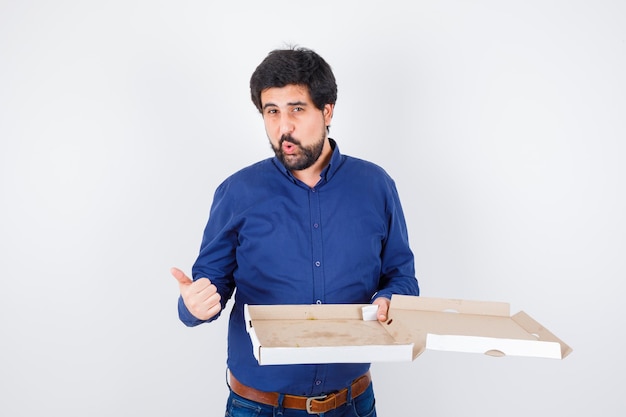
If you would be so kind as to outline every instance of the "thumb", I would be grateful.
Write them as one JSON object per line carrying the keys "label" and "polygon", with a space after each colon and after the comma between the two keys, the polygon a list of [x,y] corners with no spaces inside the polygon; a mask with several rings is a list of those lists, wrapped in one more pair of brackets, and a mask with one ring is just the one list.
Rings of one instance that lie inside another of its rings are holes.
{"label": "thumb", "polygon": [[177,268],[173,267],[169,270],[172,275],[178,282],[181,286],[184,285],[190,285],[192,282],[191,278],[188,277],[184,272]]}
{"label": "thumb", "polygon": [[379,297],[373,301],[373,304],[378,305],[378,308],[377,317],[379,321],[386,321],[387,319],[388,312],[390,303],[390,300],[385,297]]}

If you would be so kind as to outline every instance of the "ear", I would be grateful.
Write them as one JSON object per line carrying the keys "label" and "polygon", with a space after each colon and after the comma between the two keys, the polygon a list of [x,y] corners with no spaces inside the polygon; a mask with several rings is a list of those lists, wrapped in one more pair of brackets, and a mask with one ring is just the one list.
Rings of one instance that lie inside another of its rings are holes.
{"label": "ear", "polygon": [[330,126],[333,115],[334,108],[334,104],[326,104],[323,109],[324,121],[325,119],[325,124],[327,127]]}

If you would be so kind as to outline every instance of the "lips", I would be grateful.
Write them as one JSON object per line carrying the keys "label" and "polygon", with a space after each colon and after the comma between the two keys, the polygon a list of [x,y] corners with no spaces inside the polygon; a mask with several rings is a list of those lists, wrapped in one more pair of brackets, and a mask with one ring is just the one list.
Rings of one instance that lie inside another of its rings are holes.
{"label": "lips", "polygon": [[282,144],[282,149],[285,154],[292,154],[296,152],[297,150],[297,146],[292,143],[284,141]]}

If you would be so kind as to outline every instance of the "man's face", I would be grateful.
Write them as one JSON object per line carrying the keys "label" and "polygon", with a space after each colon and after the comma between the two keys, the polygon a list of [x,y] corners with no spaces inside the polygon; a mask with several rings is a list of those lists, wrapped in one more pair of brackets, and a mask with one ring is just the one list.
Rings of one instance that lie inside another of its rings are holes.
{"label": "man's face", "polygon": [[261,92],[261,99],[265,128],[271,145],[278,159],[290,170],[303,170],[313,165],[321,155],[327,135],[327,128],[332,118],[333,105],[326,105],[322,111],[316,108],[311,99],[306,86],[296,85],[288,85],[281,88],[270,88]]}

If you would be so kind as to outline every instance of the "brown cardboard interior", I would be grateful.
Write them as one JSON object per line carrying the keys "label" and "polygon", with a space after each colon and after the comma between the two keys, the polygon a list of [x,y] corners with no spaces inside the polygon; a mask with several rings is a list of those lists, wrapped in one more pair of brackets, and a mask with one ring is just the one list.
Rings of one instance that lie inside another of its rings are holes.
{"label": "brown cardboard interior", "polygon": [[[510,346],[516,346],[535,349],[541,347],[546,349],[533,354],[528,350],[528,356],[565,357],[571,352],[571,348],[525,313],[521,312],[511,317],[508,303],[460,300],[394,295],[388,321],[383,326],[398,343],[413,341],[415,358],[428,347],[427,342],[434,335],[447,336],[449,346],[440,350],[468,351],[469,341],[480,341],[483,348],[482,353],[497,356],[514,355],[516,350]],[[457,348],[451,347],[453,336],[457,341]],[[515,341],[513,345],[502,341]],[[504,346],[508,346],[508,353]]]}
{"label": "brown cardboard interior", "polygon": [[261,346],[270,347],[312,347],[335,346],[364,345],[383,345],[396,343],[392,336],[384,330],[378,321],[365,321],[361,319],[361,308],[367,305],[357,304],[315,305],[294,305],[248,306],[248,310],[254,323],[254,328]]}

